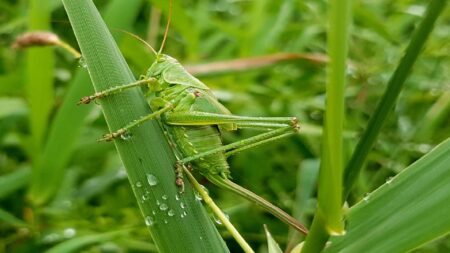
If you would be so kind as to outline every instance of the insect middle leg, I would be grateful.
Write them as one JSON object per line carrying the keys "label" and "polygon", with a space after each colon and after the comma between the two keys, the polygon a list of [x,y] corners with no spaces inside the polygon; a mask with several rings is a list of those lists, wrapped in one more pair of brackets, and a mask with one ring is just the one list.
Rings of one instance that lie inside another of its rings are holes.
{"label": "insect middle leg", "polygon": [[142,123],[146,121],[151,120],[156,118],[162,114],[172,110],[180,110],[184,111],[191,106],[195,99],[195,95],[191,93],[187,94],[181,93],[177,96],[170,102],[160,97],[158,98],[154,98],[150,103],[155,107],[160,109],[148,115],[133,121],[127,125],[120,129],[112,133],[107,134],[102,137],[99,141],[110,141],[117,137],[122,136],[132,128],[137,126]]}
{"label": "insect middle leg", "polygon": [[100,139],[97,141],[111,141],[116,138],[120,136],[122,136],[128,132],[128,130],[146,121],[151,120],[155,118],[168,111],[173,109],[173,105],[171,103],[167,102],[167,104],[161,109],[145,116],[131,122],[122,128],[114,132],[106,134]]}

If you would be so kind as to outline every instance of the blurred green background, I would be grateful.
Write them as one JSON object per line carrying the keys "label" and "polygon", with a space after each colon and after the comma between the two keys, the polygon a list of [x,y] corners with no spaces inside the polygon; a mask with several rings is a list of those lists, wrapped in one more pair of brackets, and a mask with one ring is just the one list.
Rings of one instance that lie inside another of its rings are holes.
{"label": "blurred green background", "polygon": [[[63,40],[76,47],[76,42],[62,4],[56,0],[4,1],[0,1],[0,252],[44,252],[53,248],[54,252],[67,252],[54,247],[70,239],[76,244],[74,252],[155,252],[121,163],[112,144],[95,142],[107,129],[100,109],[97,105],[75,106],[77,99],[92,92],[88,73],[81,63],[59,48],[37,48],[14,51],[11,46],[17,36],[29,30],[51,30]],[[297,116],[302,126],[301,134],[241,153],[229,159],[234,181],[271,201],[309,224],[315,205],[315,184],[319,163],[324,104],[327,1],[269,0],[175,0],[172,23],[164,52],[176,58],[214,90],[218,98],[236,115],[263,116]],[[405,86],[398,103],[369,157],[366,167],[350,197],[350,206],[448,137],[450,132],[450,65],[448,35],[450,27],[450,13],[446,11],[439,21]],[[349,156],[386,86],[388,80],[425,9],[423,1],[402,0],[396,1],[368,1],[354,1],[353,11],[354,19],[350,43],[350,64],[346,94],[346,149]],[[137,77],[145,72],[152,62],[154,56],[138,41],[116,30],[123,29],[136,34],[158,48],[161,42],[168,10],[166,1],[139,1],[104,0],[95,2],[117,39],[122,51]],[[262,224],[267,224],[276,240],[283,245],[289,244],[288,227],[242,199],[202,181],[220,206],[230,217],[232,222],[258,252],[265,252],[265,237]],[[259,56],[272,60],[277,53],[297,53],[318,55],[321,60],[287,59],[274,61],[263,67],[251,66],[261,62],[260,58],[237,70],[213,71],[211,62],[240,59]],[[444,237],[413,252],[450,252],[450,240]],[[250,130],[224,134],[224,142],[231,142],[256,134]],[[224,229],[218,225],[232,252],[240,252],[239,247]],[[201,72],[194,66],[204,64]]]}

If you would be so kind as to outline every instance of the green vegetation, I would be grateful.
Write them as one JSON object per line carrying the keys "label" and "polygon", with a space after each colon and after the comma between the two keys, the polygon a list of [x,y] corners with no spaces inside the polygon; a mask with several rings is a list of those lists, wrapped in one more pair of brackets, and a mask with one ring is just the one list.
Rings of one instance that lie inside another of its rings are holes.
{"label": "green vegetation", "polygon": [[[219,100],[236,115],[257,116],[297,116],[301,122],[300,134],[243,152],[229,158],[233,181],[268,199],[308,226],[311,232],[306,238],[248,202],[209,183],[194,173],[216,203],[230,218],[231,222],[255,252],[301,252],[298,244],[306,239],[302,252],[394,252],[437,253],[450,251],[450,205],[450,139],[449,43],[448,36],[450,14],[445,0],[415,1],[280,1],[174,0],[173,17],[164,52],[176,58],[191,72],[212,88]],[[158,125],[153,122],[144,123],[134,131],[131,140],[98,144],[97,139],[112,129],[116,129],[150,111],[139,89],[130,90],[90,105],[75,106],[81,97],[109,87],[131,82],[146,72],[155,57],[142,44],[117,29],[122,29],[137,34],[158,49],[161,42],[169,10],[168,1],[114,0],[93,1],[77,0],[3,1],[0,7],[0,252],[218,252],[242,252],[241,248],[224,226],[214,222],[215,218],[209,207],[202,207],[189,183],[184,194],[180,196],[174,182],[174,157]],[[71,54],[57,47],[36,47],[19,50],[10,48],[18,35],[32,30],[50,30],[66,42],[82,51],[82,61],[75,60]],[[171,219],[163,212],[158,212],[155,220],[145,219],[165,198],[176,214],[184,214],[177,198],[182,198],[188,216]],[[223,134],[224,142],[229,143],[255,135],[252,129]],[[158,180],[148,195],[136,185],[147,181],[149,174]],[[102,21],[110,28],[113,38]]]}

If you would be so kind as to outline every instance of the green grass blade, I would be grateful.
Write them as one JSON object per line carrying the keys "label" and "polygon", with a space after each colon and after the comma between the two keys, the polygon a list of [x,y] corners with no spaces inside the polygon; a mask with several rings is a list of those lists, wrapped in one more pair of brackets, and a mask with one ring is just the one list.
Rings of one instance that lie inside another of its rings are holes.
{"label": "green grass blade", "polygon": [[[131,131],[131,137],[124,140],[120,138],[114,142],[126,169],[140,208],[156,245],[160,252],[229,252],[225,244],[199,202],[196,200],[191,186],[186,182],[186,192],[180,195],[179,190],[174,184],[175,177],[174,168],[175,158],[158,124],[154,121],[145,123]],[[76,36],[96,91],[133,82],[135,80],[122,55],[92,2],[88,0],[64,0],[63,2]],[[150,110],[146,101],[139,89],[134,89],[100,100],[105,117],[110,129],[115,130],[144,115],[149,114]],[[152,182],[147,184],[147,177],[152,177]],[[176,215],[169,215],[169,212]]]}
{"label": "green grass blade", "polygon": [[24,167],[19,169],[18,169],[11,173],[4,175],[3,174],[0,178],[0,199],[17,190],[23,187],[28,184],[31,172],[30,168],[28,167]]}
{"label": "green grass blade", "polygon": [[389,42],[393,44],[398,44],[397,40],[393,36],[388,29],[387,24],[379,17],[369,9],[364,7],[360,2],[354,1],[357,2],[353,6],[353,10],[355,18],[355,22],[359,22]]}
{"label": "green grass blade", "polygon": [[433,134],[436,128],[441,124],[447,120],[450,113],[450,90],[443,93],[439,98],[429,109],[420,122],[412,135],[415,140],[422,142],[426,142],[430,143],[430,138]]}
{"label": "green grass blade", "polygon": [[388,86],[372,117],[369,120],[367,127],[358,143],[352,156],[345,170],[344,179],[344,197],[348,194],[357,178],[368,155],[380,131],[382,126],[395,104],[405,81],[409,74],[416,60],[431,32],[438,17],[445,8],[448,1],[444,0],[432,0],[428,6],[427,11],[423,20],[419,26],[407,48],[405,54],[389,81]]}
{"label": "green grass blade", "polygon": [[281,253],[283,252],[280,247],[271,234],[267,227],[268,226],[264,226],[265,231],[267,239],[268,247],[268,253]]}
{"label": "green grass blade", "polygon": [[115,231],[106,233],[98,234],[87,235],[74,238],[61,243],[44,252],[47,253],[63,253],[80,252],[82,249],[91,245],[98,244],[118,237],[123,236],[129,232],[126,230],[124,231]]}
{"label": "green grass blade", "polygon": [[[56,114],[51,126],[43,152],[39,157],[34,165],[32,186],[30,190],[30,198],[33,203],[39,205],[44,203],[52,198],[60,185],[65,168],[73,152],[74,146],[80,135],[84,123],[84,119],[90,111],[90,107],[76,106],[76,104],[82,96],[92,93],[93,90],[90,84],[89,76],[85,69],[81,69],[77,71],[73,80],[70,84],[66,95],[60,108]],[[124,1],[116,0],[111,2],[105,14],[105,20],[113,27],[126,29],[130,27],[136,16],[141,4],[141,0],[131,0],[126,2],[127,8],[123,8]],[[120,20],[117,13],[121,9]]]}
{"label": "green grass blade", "polygon": [[[297,174],[297,183],[295,204],[293,212],[293,216],[303,224],[308,225],[308,216],[311,215],[311,206],[310,201],[314,196],[317,183],[318,174],[319,170],[319,159],[309,159],[303,161],[300,165]],[[289,233],[289,241],[286,252],[287,251],[295,247],[299,243],[301,239],[304,239],[304,235],[290,228]]]}
{"label": "green grass blade", "polygon": [[271,22],[269,27],[265,26],[261,29],[257,42],[252,48],[252,55],[260,55],[269,51],[279,39],[282,33],[286,28],[290,20],[294,13],[295,8],[294,7],[295,4],[293,0],[287,0],[282,2],[279,10],[276,19]]}
{"label": "green grass blade", "polygon": [[326,93],[326,105],[323,152],[320,175],[319,176],[318,204],[319,212],[323,213],[326,226],[326,230],[331,234],[338,234],[343,233],[344,229],[342,221],[342,178],[344,161],[343,144],[344,104],[344,93],[346,78],[348,43],[349,30],[351,21],[351,1],[330,1],[330,7],[331,11],[330,15],[328,35],[328,52],[330,59],[328,67]]}
{"label": "green grass blade", "polygon": [[350,209],[348,216],[348,226],[347,233],[344,237],[334,238],[330,247],[326,252],[363,252],[367,253],[376,252],[407,252],[438,237],[450,232],[450,182],[450,139],[447,139],[428,154],[404,170],[394,178],[389,180],[382,186]]}
{"label": "green grass blade", "polygon": [[318,203],[320,211],[324,216],[327,226],[327,230],[331,233],[342,233],[343,229],[341,209],[342,202],[340,194],[342,191],[343,153],[343,136],[344,114],[344,91],[346,80],[346,68],[348,45],[348,37],[351,18],[351,1],[331,1],[331,10],[329,34],[328,51],[330,62],[328,67],[327,80],[326,115],[325,119],[323,156],[319,178]]}
{"label": "green grass blade", "polygon": [[[54,100],[53,81],[54,56],[52,48],[31,48],[27,50],[26,85],[26,93],[30,111],[31,148],[29,150],[30,154],[33,155],[41,151],[41,148],[47,128],[49,116],[52,109]],[[28,27],[30,31],[37,30],[49,30],[50,26],[50,21],[51,9],[48,1],[31,0],[30,5]]]}
{"label": "green grass blade", "polygon": [[4,227],[2,223],[10,225],[16,227],[25,227],[27,226],[26,222],[25,222],[20,219],[16,217],[12,214],[0,208],[0,227]]}
{"label": "green grass blade", "polygon": [[330,12],[328,34],[328,54],[330,60],[327,71],[326,100],[325,123],[324,129],[322,155],[319,175],[318,204],[318,208],[316,212],[310,233],[307,237],[305,243],[303,250],[305,253],[321,251],[325,244],[328,238],[328,234],[344,234],[344,227],[342,213],[342,180],[344,161],[343,133],[344,119],[344,92],[346,80],[347,57],[348,47],[348,40],[351,21],[351,0],[339,1],[335,0],[330,2]]}

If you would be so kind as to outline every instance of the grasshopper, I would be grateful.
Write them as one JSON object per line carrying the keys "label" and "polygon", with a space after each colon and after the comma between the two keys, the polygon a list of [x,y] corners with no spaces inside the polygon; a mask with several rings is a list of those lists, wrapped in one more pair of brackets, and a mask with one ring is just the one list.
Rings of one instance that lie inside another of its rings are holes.
{"label": "grasshopper", "polygon": [[[138,119],[115,131],[104,135],[100,140],[105,141],[111,141],[119,137],[126,139],[131,129],[138,126],[145,121],[152,120],[158,120],[178,160],[175,165],[176,175],[175,183],[183,192],[183,171],[186,167],[195,169],[208,180],[219,187],[229,190],[255,203],[281,220],[301,232],[307,234],[307,229],[294,218],[266,200],[252,192],[236,184],[230,180],[230,170],[226,158],[241,151],[297,133],[299,129],[298,120],[294,117],[250,117],[233,115],[227,108],[218,101],[209,87],[186,71],[182,65],[174,58],[162,53],[168,31],[171,17],[170,13],[162,43],[158,52],[142,39],[133,34],[126,32],[148,46],[156,56],[156,60],[141,79],[133,83],[117,86],[80,99],[79,104],[87,104],[92,101],[116,94],[124,90],[144,86],[148,88],[147,99],[153,113]],[[267,131],[263,133],[234,143],[223,145],[220,132],[237,130],[242,128],[251,128]]]}

